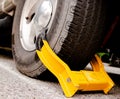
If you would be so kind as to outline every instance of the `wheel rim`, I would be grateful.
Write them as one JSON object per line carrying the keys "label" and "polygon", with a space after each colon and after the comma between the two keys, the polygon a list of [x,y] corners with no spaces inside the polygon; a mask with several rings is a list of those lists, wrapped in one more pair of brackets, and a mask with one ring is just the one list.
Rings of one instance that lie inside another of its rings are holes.
{"label": "wheel rim", "polygon": [[36,36],[40,34],[43,28],[47,28],[49,31],[50,24],[54,16],[54,14],[52,14],[56,11],[53,10],[55,5],[56,8],[57,4],[57,0],[27,0],[23,9],[23,10],[20,23],[20,41],[23,48],[27,51],[33,51],[37,48],[35,46]]}

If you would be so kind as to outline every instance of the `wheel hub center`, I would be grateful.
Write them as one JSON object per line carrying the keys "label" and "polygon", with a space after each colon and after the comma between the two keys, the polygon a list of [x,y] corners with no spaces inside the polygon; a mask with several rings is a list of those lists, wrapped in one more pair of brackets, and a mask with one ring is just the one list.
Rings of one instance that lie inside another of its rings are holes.
{"label": "wheel hub center", "polygon": [[32,51],[36,49],[35,44],[35,39],[40,33],[41,35],[42,30],[48,26],[52,16],[52,11],[53,9],[51,0],[41,0],[43,1],[38,2],[40,3],[36,2],[35,5],[33,5],[29,11],[28,15],[27,15],[29,17],[26,17],[26,15],[24,17],[25,20],[22,20],[25,22],[22,22],[23,27],[22,25],[22,27],[24,31],[21,32],[21,38],[20,36],[21,42],[21,43],[24,49],[28,51]]}

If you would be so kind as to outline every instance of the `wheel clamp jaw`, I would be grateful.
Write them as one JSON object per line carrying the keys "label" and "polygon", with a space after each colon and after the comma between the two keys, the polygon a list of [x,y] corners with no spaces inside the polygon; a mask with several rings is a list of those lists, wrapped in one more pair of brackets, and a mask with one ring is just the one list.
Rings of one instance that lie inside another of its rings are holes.
{"label": "wheel clamp jaw", "polygon": [[40,59],[43,63],[48,69],[51,72],[56,76],[63,90],[66,97],[72,97],[78,90],[85,91],[104,91],[104,92],[106,95],[109,91],[114,85],[114,83],[105,71],[101,60],[96,54],[95,56],[91,61],[90,63],[93,69],[93,71],[84,70],[76,71],[71,71],[68,65],[64,62],[53,52],[48,43],[46,40],[43,40],[43,45],[41,49],[36,51]]}

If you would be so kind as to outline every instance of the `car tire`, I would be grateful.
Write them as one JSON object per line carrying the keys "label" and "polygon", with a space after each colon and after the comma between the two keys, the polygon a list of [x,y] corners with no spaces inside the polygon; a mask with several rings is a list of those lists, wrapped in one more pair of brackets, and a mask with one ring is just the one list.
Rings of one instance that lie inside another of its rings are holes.
{"label": "car tire", "polygon": [[[104,32],[105,16],[105,1],[103,0],[50,0],[57,2],[56,5],[53,10],[54,10],[53,15],[49,24],[50,24],[47,34],[47,39],[50,45],[53,50],[63,61],[67,63],[72,70],[77,70],[84,69],[96,52],[96,50],[100,47],[103,37]],[[39,59],[37,55],[35,50],[31,51],[26,51],[21,44],[20,35],[21,29],[20,31],[21,20],[22,22],[21,17],[24,12],[25,7],[27,3],[27,0],[19,0],[16,7],[13,25],[12,38],[12,50],[14,59],[17,67],[19,71],[31,77],[35,77],[39,75],[45,71],[46,69],[45,67]],[[29,2],[36,1],[37,0],[33,0]]]}

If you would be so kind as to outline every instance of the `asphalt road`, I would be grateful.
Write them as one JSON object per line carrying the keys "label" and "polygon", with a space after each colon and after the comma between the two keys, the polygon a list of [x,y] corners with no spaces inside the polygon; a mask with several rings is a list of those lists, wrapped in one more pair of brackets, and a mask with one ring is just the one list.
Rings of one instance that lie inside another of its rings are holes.
{"label": "asphalt road", "polygon": [[[10,54],[6,52],[8,54],[4,55],[0,54],[0,99],[66,99],[61,88],[56,80],[51,80],[52,74],[50,78],[50,73],[49,75],[49,79],[48,76],[44,75],[40,78],[36,79],[28,77],[22,74],[16,69],[15,64],[12,57],[10,57]],[[106,95],[102,92],[80,92],[76,93],[72,98],[69,99],[120,99],[120,75],[114,74],[109,74],[111,78],[112,78],[116,85],[115,86],[109,93],[110,94]]]}

